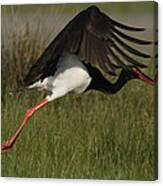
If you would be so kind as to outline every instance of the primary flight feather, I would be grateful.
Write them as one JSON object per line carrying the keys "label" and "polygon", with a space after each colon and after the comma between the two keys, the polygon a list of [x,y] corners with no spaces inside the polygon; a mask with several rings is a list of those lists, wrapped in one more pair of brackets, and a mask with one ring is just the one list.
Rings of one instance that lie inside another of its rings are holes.
{"label": "primary flight feather", "polygon": [[[138,39],[123,33],[122,31],[118,30],[119,28],[124,30],[133,31],[144,31],[144,28],[137,28],[125,25],[116,21],[115,21],[103,13],[95,6],[92,6],[87,9],[81,12],[66,25],[66,26],[58,35],[47,48],[31,69],[25,80],[26,85],[29,85],[36,81],[40,79],[42,80],[48,76],[53,75],[55,71],[58,60],[64,53],[68,52],[76,55],[85,63],[89,63],[94,66],[94,65],[98,65],[100,69],[113,75],[116,75],[116,68],[120,68],[125,69],[129,65],[133,64],[134,65],[142,68],[147,66],[142,64],[131,57],[126,52],[145,58],[149,58],[150,56],[132,47],[125,43],[122,39],[138,44],[143,45],[149,44],[152,42]],[[117,53],[121,55],[123,59],[122,61]],[[127,66],[124,61],[124,60],[128,62]],[[114,62],[110,60],[114,58]]]}

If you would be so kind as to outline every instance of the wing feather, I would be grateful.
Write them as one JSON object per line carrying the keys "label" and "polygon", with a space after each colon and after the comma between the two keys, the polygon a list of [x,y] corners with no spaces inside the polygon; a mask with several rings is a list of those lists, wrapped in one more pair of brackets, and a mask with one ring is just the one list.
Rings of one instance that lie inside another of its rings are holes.
{"label": "wing feather", "polygon": [[80,44],[81,32],[77,32],[76,34],[75,32],[73,38],[71,42],[69,40],[69,43],[68,48],[71,53],[76,53],[78,50]]}
{"label": "wing feather", "polygon": [[132,37],[128,35],[123,33],[114,27],[111,27],[114,33],[115,33],[121,37],[125,39],[134,43],[144,45],[151,44],[151,42],[149,41],[143,40],[133,37]]}
{"label": "wing feather", "polygon": [[114,59],[117,64],[122,68],[127,70],[127,67],[119,57],[115,54],[111,48],[110,47],[110,51],[109,49],[110,53]]}
{"label": "wing feather", "polygon": [[108,18],[112,25],[114,25],[122,29],[124,29],[130,31],[144,31],[145,29],[146,28],[141,28],[129,26],[118,22],[114,20],[109,17]]}
{"label": "wing feather", "polygon": [[[79,59],[85,63],[89,63],[94,66],[99,66],[102,71],[115,75],[117,68],[127,69],[129,65],[133,65],[141,68],[145,67],[145,66],[129,56],[125,51],[140,57],[147,58],[151,56],[132,47],[127,44],[122,40],[126,40],[140,45],[144,45],[151,44],[151,42],[139,39],[122,32],[119,29],[131,31],[143,31],[145,28],[138,28],[123,24],[116,21],[109,17],[103,13],[95,6],[92,6],[87,9],[81,12],[71,20],[47,48],[36,62],[32,67],[29,72],[25,79],[25,84],[28,85],[38,80],[43,79],[47,76],[53,75],[60,57],[66,52],[75,54],[79,56]],[[119,57],[120,54],[123,59],[122,61]]]}
{"label": "wing feather", "polygon": [[86,36],[83,32],[82,37],[82,39],[81,44],[79,50],[79,56],[80,60],[84,61],[86,58],[85,52],[86,40]]}
{"label": "wing feather", "polygon": [[92,52],[91,53],[93,57],[91,61],[91,65],[92,64],[98,65],[98,56],[96,50],[96,39],[94,39],[91,35],[91,39],[92,49],[91,48]]}
{"label": "wing feather", "polygon": [[121,54],[122,57],[130,63],[131,63],[139,67],[144,68],[148,66],[145,65],[140,63],[133,58],[128,55],[120,49],[114,41],[113,40],[112,45],[116,50],[119,54]]}
{"label": "wing feather", "polygon": [[141,52],[138,50],[132,47],[131,47],[124,42],[114,34],[112,32],[113,37],[118,43],[119,44],[125,49],[135,55],[141,57],[145,58],[149,58],[152,57],[148,54]]}

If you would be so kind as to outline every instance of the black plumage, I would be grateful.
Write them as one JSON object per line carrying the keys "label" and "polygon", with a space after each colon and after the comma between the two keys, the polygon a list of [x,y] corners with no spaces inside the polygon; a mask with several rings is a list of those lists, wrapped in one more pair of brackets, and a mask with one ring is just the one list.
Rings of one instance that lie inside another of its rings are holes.
{"label": "black plumage", "polygon": [[[44,78],[49,76],[54,75],[59,58],[66,52],[71,53],[78,55],[80,59],[83,63],[88,64],[88,63],[93,66],[99,67],[99,70],[112,75],[116,75],[117,71],[116,69],[120,68],[123,70],[127,70],[129,66],[133,66],[143,68],[147,66],[140,63],[128,54],[126,52],[131,54],[148,59],[151,56],[138,50],[125,43],[127,41],[141,45],[146,45],[152,43],[149,41],[142,40],[128,35],[119,30],[136,31],[144,31],[144,28],[137,28],[126,25],[118,22],[109,17],[103,13],[95,6],[92,6],[81,12],[66,25],[65,27],[51,43],[43,53],[32,67],[24,80],[26,86],[30,85],[39,80],[43,80]],[[121,56],[122,58],[118,57]],[[114,61],[111,60],[114,59]]]}

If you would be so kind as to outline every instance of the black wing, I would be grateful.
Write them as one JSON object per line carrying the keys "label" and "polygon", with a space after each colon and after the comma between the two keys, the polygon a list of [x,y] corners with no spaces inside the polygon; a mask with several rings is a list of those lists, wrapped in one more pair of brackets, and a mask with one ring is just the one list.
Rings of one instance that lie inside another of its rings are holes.
{"label": "black wing", "polygon": [[137,28],[129,26],[119,23],[102,13],[96,6],[92,6],[87,9],[81,12],[73,19],[66,26],[52,42],[37,61],[32,67],[29,72],[25,79],[25,84],[30,85],[36,81],[42,79],[41,80],[50,75],[53,75],[56,69],[57,62],[60,56],[65,52],[73,53],[79,56],[80,60],[90,64],[98,66],[103,71],[116,76],[116,69],[120,68],[124,69],[131,65],[142,68],[147,66],[140,63],[130,56],[128,53],[145,58],[149,58],[150,56],[126,44],[124,40],[134,43],[142,45],[151,44],[151,42],[142,40],[128,35],[119,30],[119,28],[130,31],[143,31],[143,28]]}

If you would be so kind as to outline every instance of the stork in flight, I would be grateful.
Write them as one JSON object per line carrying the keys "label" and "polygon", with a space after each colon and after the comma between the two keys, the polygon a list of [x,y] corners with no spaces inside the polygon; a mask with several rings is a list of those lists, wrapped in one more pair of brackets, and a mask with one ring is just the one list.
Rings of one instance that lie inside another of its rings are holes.
{"label": "stork in flight", "polygon": [[[35,88],[44,89],[50,92],[48,96],[33,107],[27,110],[24,120],[13,136],[8,140],[2,143],[2,150],[10,149],[11,148],[29,119],[36,111],[48,103],[71,92],[79,94],[83,93],[89,90],[93,89],[111,94],[115,93],[121,89],[127,81],[137,78],[146,82],[149,84],[154,85],[154,81],[139,70],[147,66],[137,61],[133,56],[138,56],[144,58],[150,58],[149,55],[141,51],[126,44],[125,40],[139,45],[145,45],[152,44],[152,42],[139,39],[123,33],[123,30],[132,31],[144,31],[144,28],[138,28],[126,25],[118,22],[109,17],[102,12],[95,6],[91,6],[73,18],[57,36],[46,49],[33,66],[32,66],[24,80],[25,88]],[[118,69],[121,70],[118,80],[114,83],[109,82],[105,75],[112,75],[116,76],[118,73]]]}

